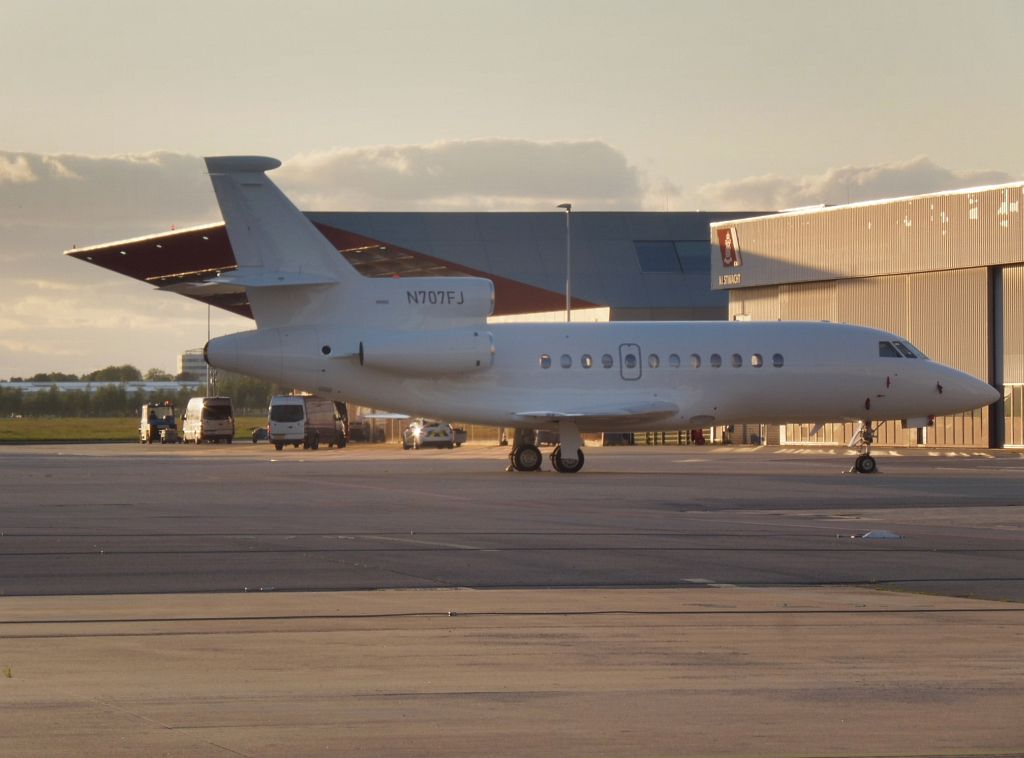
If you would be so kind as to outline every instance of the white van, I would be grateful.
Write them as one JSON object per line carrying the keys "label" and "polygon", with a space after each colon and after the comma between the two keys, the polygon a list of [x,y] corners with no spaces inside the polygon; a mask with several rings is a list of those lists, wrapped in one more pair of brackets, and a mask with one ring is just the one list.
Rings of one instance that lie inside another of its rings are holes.
{"label": "white van", "polygon": [[329,447],[344,447],[347,442],[344,404],[311,395],[284,395],[271,398],[268,416],[268,439],[279,451],[288,444],[316,450],[322,442]]}
{"label": "white van", "polygon": [[207,441],[232,443],[235,432],[235,426],[231,401],[229,397],[194,397],[189,400],[183,417],[182,436],[184,441],[198,443]]}

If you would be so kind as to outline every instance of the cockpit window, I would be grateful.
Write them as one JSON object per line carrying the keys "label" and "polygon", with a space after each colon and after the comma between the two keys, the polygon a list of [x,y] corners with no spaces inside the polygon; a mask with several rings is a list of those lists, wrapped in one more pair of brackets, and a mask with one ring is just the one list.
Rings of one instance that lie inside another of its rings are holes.
{"label": "cockpit window", "polygon": [[898,358],[902,357],[901,354],[892,343],[885,341],[881,341],[879,344],[879,357],[891,357]]}
{"label": "cockpit window", "polygon": [[910,349],[905,343],[896,341],[892,344],[902,353],[904,357],[911,358],[916,358],[918,357],[913,350]]}

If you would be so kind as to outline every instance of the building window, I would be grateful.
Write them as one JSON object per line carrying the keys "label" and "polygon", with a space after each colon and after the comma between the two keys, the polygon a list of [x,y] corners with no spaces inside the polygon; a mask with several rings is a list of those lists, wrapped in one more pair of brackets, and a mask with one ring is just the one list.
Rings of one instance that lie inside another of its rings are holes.
{"label": "building window", "polygon": [[784,364],[784,359],[781,353],[774,354],[772,359],[773,367],[782,367]]}
{"label": "building window", "polygon": [[709,241],[706,236],[704,240],[690,241],[674,241],[676,252],[684,273],[693,276],[706,275],[710,274],[712,252],[717,256],[718,252],[717,243],[713,250],[709,245]]}
{"label": "building window", "polygon": [[540,357],[540,365],[542,369],[549,369],[552,364],[551,356],[547,354],[542,354]]}
{"label": "building window", "polygon": [[603,354],[601,360],[603,368],[608,369],[612,368],[614,364],[613,357],[609,354]]}
{"label": "building window", "polygon": [[653,353],[649,355],[648,363],[650,368],[655,369],[659,367],[660,363],[660,359],[658,355]]}
{"label": "building window", "polygon": [[691,367],[697,369],[701,367],[701,359],[698,354],[694,353],[695,354],[691,354],[690,359]]}
{"label": "building window", "polygon": [[669,357],[669,366],[674,369],[678,369],[681,364],[681,360],[678,354],[672,353]]}
{"label": "building window", "polygon": [[720,355],[716,353],[712,353],[710,357],[710,363],[711,367],[716,368],[721,367],[722,363],[722,359]]}
{"label": "building window", "polygon": [[633,241],[640,269],[644,273],[682,273],[682,268],[676,250],[676,244],[671,241]]}
{"label": "building window", "polygon": [[733,353],[731,357],[731,363],[734,368],[738,368],[742,367],[743,363],[743,359],[741,355],[737,353]]}
{"label": "building window", "polygon": [[760,354],[756,353],[751,355],[751,366],[759,368],[763,366],[763,358]]}
{"label": "building window", "polygon": [[592,356],[588,354],[584,354],[581,358],[581,366],[586,369],[592,368],[593,363]]}
{"label": "building window", "polygon": [[572,365],[572,360],[571,356],[567,354],[563,354],[560,360],[560,364],[563,369],[569,369]]}

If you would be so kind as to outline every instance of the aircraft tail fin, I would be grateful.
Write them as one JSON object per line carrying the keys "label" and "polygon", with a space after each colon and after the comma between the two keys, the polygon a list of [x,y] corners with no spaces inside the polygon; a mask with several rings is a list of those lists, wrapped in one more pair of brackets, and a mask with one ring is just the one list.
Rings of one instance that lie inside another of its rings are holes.
{"label": "aircraft tail fin", "polygon": [[[240,284],[246,288],[251,309],[259,326],[278,326],[290,323],[309,307],[311,300],[338,301],[342,284],[361,276],[264,173],[281,165],[277,159],[255,156],[206,157],[206,163],[239,269],[221,276],[221,281]],[[312,295],[310,288],[325,290],[318,296]]]}

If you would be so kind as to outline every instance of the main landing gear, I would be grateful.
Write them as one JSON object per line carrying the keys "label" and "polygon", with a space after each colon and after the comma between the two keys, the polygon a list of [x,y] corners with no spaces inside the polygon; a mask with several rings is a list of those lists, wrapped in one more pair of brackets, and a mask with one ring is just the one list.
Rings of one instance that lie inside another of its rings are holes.
{"label": "main landing gear", "polygon": [[[576,424],[559,422],[559,442],[550,455],[551,466],[558,473],[576,473],[583,468],[585,458],[582,449],[582,440]],[[509,455],[508,471],[537,471],[541,467],[543,455],[535,443],[536,435],[532,430],[515,429],[512,449]],[[571,449],[576,454],[571,457],[567,454]]]}
{"label": "main landing gear", "polygon": [[851,468],[849,473],[857,473],[868,474],[877,472],[877,463],[870,453],[871,444],[875,441],[877,428],[872,426],[870,421],[864,421],[851,441],[850,447],[858,447],[860,451]]}

